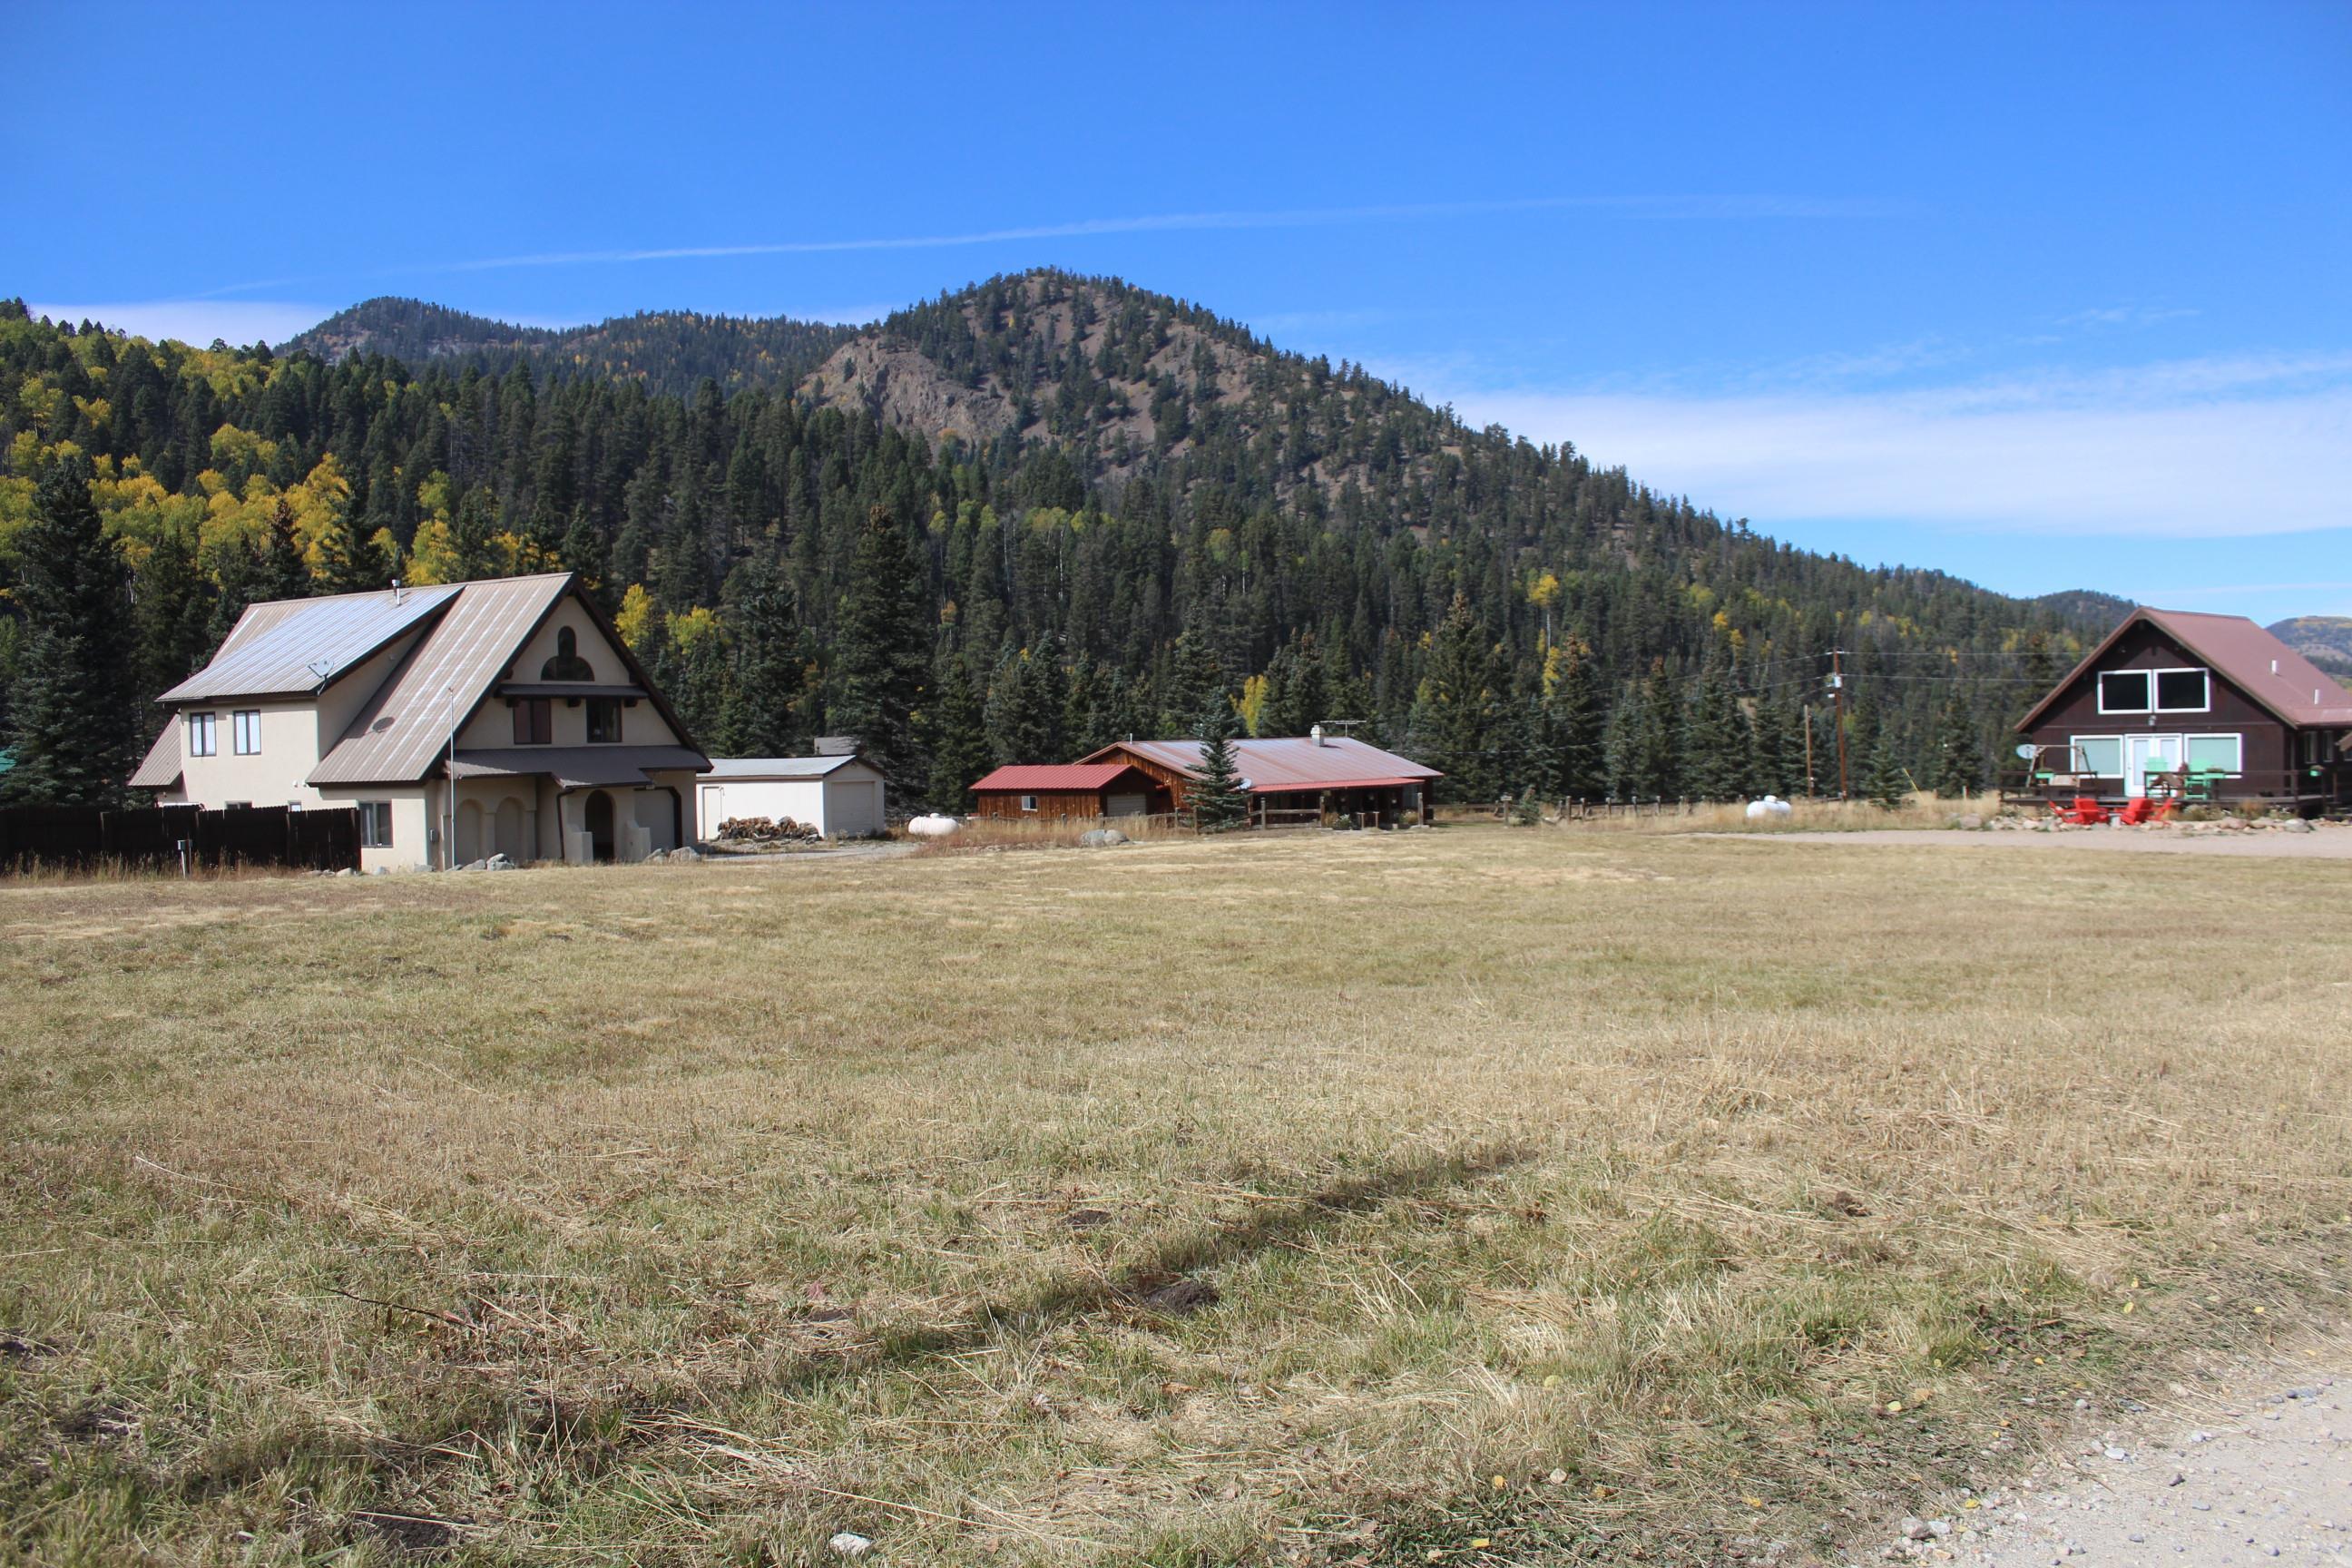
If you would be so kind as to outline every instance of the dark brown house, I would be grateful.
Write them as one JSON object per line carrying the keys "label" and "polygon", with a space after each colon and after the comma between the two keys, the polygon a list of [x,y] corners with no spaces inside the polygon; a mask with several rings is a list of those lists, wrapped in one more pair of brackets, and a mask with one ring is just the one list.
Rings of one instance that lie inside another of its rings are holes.
{"label": "dark brown house", "polygon": [[2132,613],[2019,722],[2017,731],[2037,751],[2032,766],[2043,789],[2055,795],[2088,795],[2113,803],[2180,788],[2226,803],[2265,804],[2310,815],[2352,803],[2352,694],[2270,633],[2244,617],[2141,608]]}

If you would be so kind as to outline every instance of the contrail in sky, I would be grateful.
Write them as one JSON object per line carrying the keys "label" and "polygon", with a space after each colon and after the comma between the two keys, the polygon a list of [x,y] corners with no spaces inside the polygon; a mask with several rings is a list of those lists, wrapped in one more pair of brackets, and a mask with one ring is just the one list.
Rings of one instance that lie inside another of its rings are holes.
{"label": "contrail in sky", "polygon": [[[1012,242],[1163,232],[1268,229],[1455,218],[1549,211],[1590,210],[1662,219],[1852,218],[1883,216],[1911,209],[1904,204],[1864,199],[1795,197],[1767,195],[1550,196],[1513,199],[1253,211],[1220,211],[1132,216],[949,234],[787,240],[751,243],[528,253],[389,268],[382,276],[459,273],[519,268],[634,264],[664,261],[960,247]],[[231,285],[211,293],[243,292],[299,279],[278,279],[271,282]]]}

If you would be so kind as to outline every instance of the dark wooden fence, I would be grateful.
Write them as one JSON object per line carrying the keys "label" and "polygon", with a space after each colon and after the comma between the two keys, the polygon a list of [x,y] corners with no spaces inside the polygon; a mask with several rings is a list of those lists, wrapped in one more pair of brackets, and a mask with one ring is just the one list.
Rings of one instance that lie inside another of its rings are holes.
{"label": "dark wooden fence", "polygon": [[360,863],[360,826],[357,808],[295,810],[283,806],[250,806],[212,811],[180,805],[110,812],[92,807],[0,807],[0,872],[46,867],[87,870],[110,866],[170,870],[248,866],[326,870],[356,869]]}

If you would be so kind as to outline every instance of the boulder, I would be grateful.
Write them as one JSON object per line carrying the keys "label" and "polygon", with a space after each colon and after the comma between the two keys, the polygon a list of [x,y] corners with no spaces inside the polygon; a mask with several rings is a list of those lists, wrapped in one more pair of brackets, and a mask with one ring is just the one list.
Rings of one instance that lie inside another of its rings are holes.
{"label": "boulder", "polygon": [[513,871],[520,868],[518,864],[503,853],[492,855],[486,862],[486,869],[492,871]]}
{"label": "boulder", "polygon": [[1096,847],[1120,845],[1130,841],[1124,833],[1115,828],[1097,828],[1087,831],[1080,836],[1079,842],[1082,847]]}
{"label": "boulder", "polygon": [[642,863],[648,864],[664,863],[668,858],[667,852],[656,849],[646,855]]}
{"label": "boulder", "polygon": [[829,1549],[837,1555],[855,1558],[866,1554],[875,1544],[873,1539],[855,1532],[842,1531],[831,1537],[828,1543]]}
{"label": "boulder", "polygon": [[672,863],[689,863],[696,862],[702,858],[701,854],[691,847],[681,847],[667,853],[667,859]]}
{"label": "boulder", "polygon": [[459,868],[465,871],[482,871],[488,869],[488,861],[485,859],[477,859],[464,864]]}

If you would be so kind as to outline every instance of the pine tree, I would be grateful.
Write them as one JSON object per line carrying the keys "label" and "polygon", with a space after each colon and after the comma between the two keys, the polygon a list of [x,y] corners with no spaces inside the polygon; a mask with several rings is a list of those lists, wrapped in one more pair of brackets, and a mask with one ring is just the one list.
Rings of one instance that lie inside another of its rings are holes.
{"label": "pine tree", "polygon": [[1983,789],[1984,762],[1974,719],[1961,694],[1956,690],[1948,701],[1938,725],[1936,745],[1935,792],[1944,798],[1966,798]]}
{"label": "pine tree", "polygon": [[1197,830],[1202,833],[1224,832],[1246,823],[1249,801],[1242,784],[1233,744],[1233,715],[1229,702],[1221,693],[1209,700],[1202,716],[1201,776],[1190,790],[1190,801]]}
{"label": "pine tree", "polygon": [[928,801],[934,809],[958,815],[971,809],[970,785],[989,772],[994,762],[980,699],[961,655],[945,655],[934,679],[935,697],[927,710],[927,737],[931,759]]}
{"label": "pine tree", "polygon": [[289,503],[281,498],[276,504],[257,548],[257,568],[250,584],[252,603],[267,603],[308,596],[311,591],[310,575],[298,535],[295,517]]}
{"label": "pine tree", "polygon": [[1744,798],[1748,789],[1748,766],[1754,741],[1747,716],[1730,685],[1727,669],[1719,662],[1711,662],[1700,682],[1696,697],[1685,711],[1682,750],[1685,760],[1685,780],[1691,794],[1703,801],[1722,802]]}
{"label": "pine tree", "polygon": [[912,797],[928,785],[928,772],[914,723],[923,698],[931,659],[930,595],[928,565],[910,538],[885,506],[874,505],[857,536],[835,627],[835,691],[828,719],[842,732],[856,736],[863,750],[897,789]]}
{"label": "pine tree", "polygon": [[1863,793],[1869,800],[1888,810],[1899,809],[1908,801],[1911,784],[1901,765],[1891,729],[1881,728],[1868,751],[1866,769],[1862,783]]}
{"label": "pine tree", "polygon": [[88,457],[77,453],[54,459],[36,488],[32,519],[15,536],[20,574],[13,595],[25,621],[9,696],[10,744],[16,766],[0,776],[0,804],[112,806],[121,804],[135,761],[132,713],[136,696],[125,590],[127,572],[90,497],[92,468]]}
{"label": "pine tree", "polygon": [[805,684],[790,590],[771,563],[761,562],[745,568],[727,619],[732,639],[731,675],[718,732],[729,753],[740,758],[791,755],[803,737],[794,727]]}
{"label": "pine tree", "polygon": [[998,763],[1004,764],[1059,763],[1066,760],[1062,730],[1064,701],[1058,670],[1049,651],[1021,649],[1008,653],[996,668],[985,708],[986,729]]}
{"label": "pine tree", "polygon": [[168,524],[158,535],[133,584],[131,624],[136,650],[137,683],[142,696],[150,698],[179,682],[199,667],[211,648],[212,586],[198,566],[193,529]]}
{"label": "pine tree", "polygon": [[1475,616],[1466,595],[1457,592],[1432,642],[1427,672],[1417,692],[1412,721],[1414,735],[1433,764],[1447,775],[1441,787],[1451,799],[1491,802],[1496,786],[1494,761],[1498,700],[1494,656],[1484,624]]}
{"label": "pine tree", "polygon": [[1196,616],[1189,620],[1171,649],[1158,726],[1164,734],[1180,735],[1196,724],[1198,716],[1213,698],[1222,703],[1229,698],[1225,677],[1204,624]]}
{"label": "pine tree", "polygon": [[1564,798],[1595,801],[1607,792],[1608,784],[1604,738],[1606,723],[1598,680],[1590,648],[1579,639],[1562,646],[1566,662],[1549,697],[1548,728],[1557,776],[1557,791]]}
{"label": "pine tree", "polygon": [[393,564],[374,540],[365,533],[363,520],[357,507],[346,506],[339,509],[319,539],[320,564],[317,575],[318,591],[327,595],[374,591],[389,585]]}

